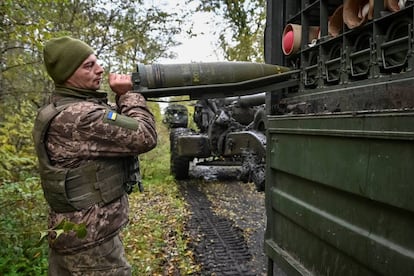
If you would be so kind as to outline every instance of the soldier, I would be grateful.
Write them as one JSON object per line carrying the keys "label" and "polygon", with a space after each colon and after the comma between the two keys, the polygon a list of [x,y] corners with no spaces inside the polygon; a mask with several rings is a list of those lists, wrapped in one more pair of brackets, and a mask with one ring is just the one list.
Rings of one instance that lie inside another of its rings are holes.
{"label": "soldier", "polygon": [[50,103],[40,109],[34,127],[33,134],[38,158],[43,191],[50,208],[48,223],[51,230],[64,221],[86,226],[86,237],[78,237],[76,231],[66,231],[58,236],[53,230],[49,236],[49,275],[131,275],[131,268],[126,259],[119,232],[128,223],[128,200],[127,195],[131,190],[131,184],[139,180],[137,155],[148,151],[156,147],[157,137],[154,118],[141,94],[128,92],[133,88],[130,75],[109,74],[109,84],[116,96],[116,105],[108,105],[107,94],[97,90],[101,87],[104,70],[98,63],[93,49],[82,41],[66,36],[49,40],[44,46],[44,62],[48,73],[55,83],[55,89],[50,99]]}

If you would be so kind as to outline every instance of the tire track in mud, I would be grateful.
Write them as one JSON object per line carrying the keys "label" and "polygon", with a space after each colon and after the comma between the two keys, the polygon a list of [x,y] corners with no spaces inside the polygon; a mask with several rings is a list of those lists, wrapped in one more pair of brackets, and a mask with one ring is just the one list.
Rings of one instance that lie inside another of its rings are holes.
{"label": "tire track in mud", "polygon": [[196,181],[183,181],[181,184],[181,191],[187,202],[190,210],[192,214],[187,224],[187,230],[193,241],[192,245],[195,255],[196,260],[201,266],[201,275],[257,275],[257,268],[252,267],[250,262],[252,257],[243,234],[243,230],[234,225],[232,221],[225,217],[217,214],[212,210],[210,201],[200,189]]}

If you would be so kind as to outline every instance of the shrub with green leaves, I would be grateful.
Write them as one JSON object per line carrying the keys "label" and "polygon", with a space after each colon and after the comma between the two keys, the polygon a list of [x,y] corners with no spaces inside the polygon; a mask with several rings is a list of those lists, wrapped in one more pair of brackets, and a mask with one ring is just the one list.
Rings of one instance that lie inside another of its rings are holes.
{"label": "shrub with green leaves", "polygon": [[45,275],[47,264],[46,258],[47,254],[47,245],[44,243],[39,243],[40,237],[40,232],[46,228],[47,216],[46,203],[43,198],[43,194],[37,177],[32,177],[21,181],[13,182],[3,180],[0,187],[0,213],[1,218],[0,223],[0,275]]}

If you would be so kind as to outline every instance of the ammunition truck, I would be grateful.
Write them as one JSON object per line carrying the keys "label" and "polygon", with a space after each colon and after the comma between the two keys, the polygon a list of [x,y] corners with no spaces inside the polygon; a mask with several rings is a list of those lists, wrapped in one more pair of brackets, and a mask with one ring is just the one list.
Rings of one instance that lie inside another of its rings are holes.
{"label": "ammunition truck", "polygon": [[414,109],[413,1],[364,0],[268,0],[265,45],[266,63],[282,65],[291,68],[291,79],[297,82],[283,89],[276,88],[267,93],[268,101],[274,108],[267,109],[266,200],[267,225],[265,236],[265,251],[270,260],[268,272],[271,276],[278,266],[289,275],[414,275]]}
{"label": "ammunition truck", "polygon": [[[141,65],[133,76],[134,87],[148,97],[184,95],[200,99],[224,98],[265,92],[266,151],[265,156],[265,197],[267,223],[264,240],[265,251],[269,261],[268,275],[278,274],[281,269],[287,275],[414,275],[414,69],[414,7],[412,1],[379,0],[267,0],[265,40],[265,66],[278,73],[264,72],[258,67],[245,64],[227,64],[231,69],[220,68],[220,78],[215,74],[217,67],[206,69],[200,64],[177,66],[172,70],[158,66],[145,67]],[[204,82],[199,82],[201,76],[217,76]],[[243,75],[241,79],[234,79],[233,75]]]}

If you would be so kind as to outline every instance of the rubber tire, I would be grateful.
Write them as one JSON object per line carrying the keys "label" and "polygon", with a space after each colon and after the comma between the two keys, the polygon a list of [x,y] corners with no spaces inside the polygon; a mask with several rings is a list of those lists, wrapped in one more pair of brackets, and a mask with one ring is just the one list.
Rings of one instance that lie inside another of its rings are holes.
{"label": "rubber tire", "polygon": [[189,130],[185,128],[177,128],[175,129],[171,129],[170,136],[170,171],[174,178],[178,180],[184,180],[189,178],[189,170],[190,158],[181,156],[178,155],[178,143],[177,145],[178,137],[181,135],[189,132]]}

